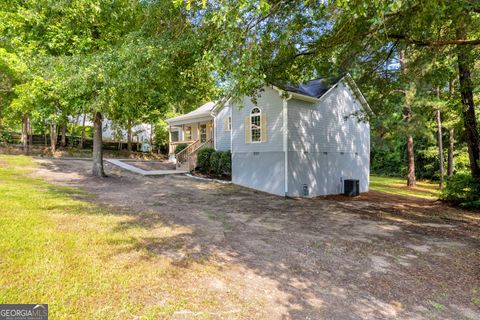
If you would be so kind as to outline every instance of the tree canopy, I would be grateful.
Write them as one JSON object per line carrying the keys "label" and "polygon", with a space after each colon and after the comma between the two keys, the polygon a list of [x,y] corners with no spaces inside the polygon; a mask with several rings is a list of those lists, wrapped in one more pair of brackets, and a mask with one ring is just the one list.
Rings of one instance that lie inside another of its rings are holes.
{"label": "tree canopy", "polygon": [[158,123],[159,135],[165,138],[165,116],[192,110],[202,103],[215,98],[255,95],[264,85],[301,82],[318,77],[336,77],[351,73],[375,112],[369,119],[372,124],[372,169],[377,172],[404,175],[411,171],[421,178],[438,179],[442,171],[438,160],[440,140],[447,141],[448,157],[455,155],[455,171],[468,171],[473,177],[480,177],[480,140],[478,130],[480,31],[480,4],[473,0],[451,1],[438,0],[418,1],[403,0],[387,1],[333,0],[329,1],[203,0],[142,1],[120,0],[47,0],[31,1],[10,0],[0,3],[0,127],[13,129],[26,119],[41,126],[62,124],[69,117],[84,113],[91,114],[100,113],[124,128],[146,121]]}

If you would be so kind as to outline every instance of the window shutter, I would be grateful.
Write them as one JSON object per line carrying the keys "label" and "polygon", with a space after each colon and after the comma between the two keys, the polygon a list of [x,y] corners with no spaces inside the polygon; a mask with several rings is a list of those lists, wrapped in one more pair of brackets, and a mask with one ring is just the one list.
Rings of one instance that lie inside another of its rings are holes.
{"label": "window shutter", "polygon": [[261,141],[263,142],[267,142],[267,122],[266,115],[267,114],[263,113],[261,115]]}
{"label": "window shutter", "polygon": [[251,129],[250,116],[247,116],[245,119],[245,143],[248,144],[251,142]]}
{"label": "window shutter", "polygon": [[228,128],[229,130],[228,125],[228,117],[224,118],[223,121],[224,131],[229,131]]}

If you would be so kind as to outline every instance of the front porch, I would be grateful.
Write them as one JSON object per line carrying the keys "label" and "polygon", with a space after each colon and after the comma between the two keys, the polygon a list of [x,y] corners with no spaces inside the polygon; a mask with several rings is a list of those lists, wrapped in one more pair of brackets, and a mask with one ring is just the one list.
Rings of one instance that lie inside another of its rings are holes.
{"label": "front porch", "polygon": [[[195,169],[197,161],[197,151],[203,148],[210,147],[214,147],[214,127],[215,123],[213,114],[213,110],[216,105],[215,102],[208,102],[189,113],[166,120],[169,125],[169,159],[175,162],[177,170],[188,171]],[[187,144],[186,148],[175,154],[177,147],[182,144]]]}
{"label": "front porch", "polygon": [[175,157],[175,150],[178,145],[184,144],[191,145],[196,143],[203,144],[210,140],[213,148],[213,141],[214,123],[213,119],[209,120],[191,123],[179,124],[174,124],[172,123],[169,127],[169,158],[173,160]]}

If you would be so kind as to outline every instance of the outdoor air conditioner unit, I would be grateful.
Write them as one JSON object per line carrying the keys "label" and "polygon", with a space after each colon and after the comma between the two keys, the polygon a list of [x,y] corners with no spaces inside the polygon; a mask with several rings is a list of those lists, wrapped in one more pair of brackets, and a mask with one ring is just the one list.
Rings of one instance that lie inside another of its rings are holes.
{"label": "outdoor air conditioner unit", "polygon": [[344,182],[344,194],[351,197],[359,196],[359,180],[351,179],[345,179]]}

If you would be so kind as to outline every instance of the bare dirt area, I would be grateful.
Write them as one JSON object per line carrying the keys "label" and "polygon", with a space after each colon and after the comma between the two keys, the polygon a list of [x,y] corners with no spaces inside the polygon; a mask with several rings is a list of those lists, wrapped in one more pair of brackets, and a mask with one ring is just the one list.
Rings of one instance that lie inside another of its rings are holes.
{"label": "bare dirt area", "polygon": [[131,160],[125,161],[124,159],[124,162],[128,162],[127,163],[136,167],[147,171],[160,170],[175,170],[176,168],[175,164],[171,162],[165,161],[143,161]]}
{"label": "bare dirt area", "polygon": [[[188,269],[188,259],[206,259],[219,265],[222,271],[220,276],[214,279],[206,279],[200,275],[194,286],[216,289],[220,293],[234,290],[241,300],[250,303],[252,312],[247,319],[480,319],[480,214],[448,207],[437,202],[373,193],[365,194],[358,198],[331,197],[312,199],[287,199],[232,185],[201,181],[184,176],[141,177],[106,163],[107,179],[89,177],[92,164],[88,161],[39,159],[40,168],[35,174],[55,184],[79,187],[88,192],[83,198],[131,215],[135,227],[153,229],[158,222],[190,227],[193,231],[169,246],[152,235],[136,245],[156,255],[165,255]],[[226,303],[224,312],[218,318],[246,318],[235,314],[235,307]],[[195,318],[186,312],[178,318]]]}

